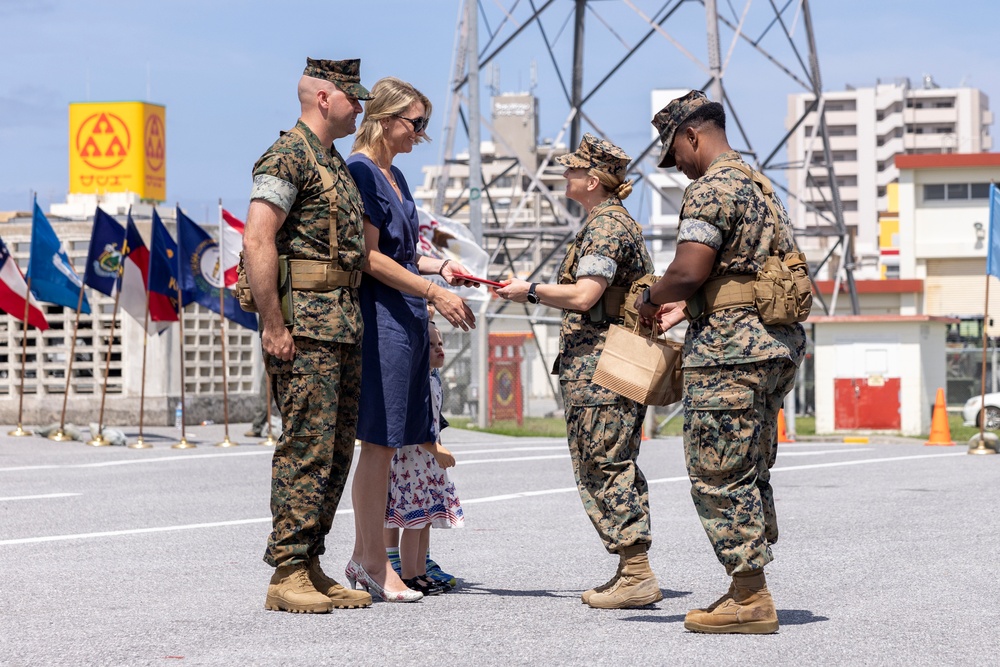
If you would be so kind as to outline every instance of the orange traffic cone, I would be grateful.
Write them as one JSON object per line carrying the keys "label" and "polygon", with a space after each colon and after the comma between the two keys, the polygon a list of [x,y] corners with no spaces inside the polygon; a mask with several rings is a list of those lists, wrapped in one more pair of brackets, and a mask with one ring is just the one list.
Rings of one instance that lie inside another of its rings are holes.
{"label": "orange traffic cone", "polygon": [[783,409],[779,409],[777,424],[778,433],[777,442],[780,443],[786,443],[795,442],[795,440],[788,437],[786,423],[783,411]]}
{"label": "orange traffic cone", "polygon": [[931,429],[929,439],[924,445],[953,446],[956,444],[951,437],[945,401],[945,396],[943,388],[938,388],[932,416]]}

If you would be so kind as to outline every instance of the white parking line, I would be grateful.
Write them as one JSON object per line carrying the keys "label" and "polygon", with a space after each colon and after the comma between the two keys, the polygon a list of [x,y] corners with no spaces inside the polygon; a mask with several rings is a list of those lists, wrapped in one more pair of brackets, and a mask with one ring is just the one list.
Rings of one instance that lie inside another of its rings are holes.
{"label": "white parking line", "polygon": [[456,460],[456,465],[467,465],[483,463],[513,462],[552,459],[567,459],[571,456],[567,453],[565,454],[538,456],[508,457],[489,459]]}
{"label": "white parking line", "polygon": [[6,497],[0,497],[0,502],[7,501],[45,499],[60,498],[78,496],[83,495],[80,493],[51,493],[53,494],[32,495],[28,496]]}
{"label": "white parking line", "polygon": [[[48,536],[0,540],[0,546],[41,543],[151,533],[210,528],[271,522],[271,517],[226,521],[144,528],[77,534]],[[926,459],[965,456],[965,452],[931,454],[845,461],[795,466],[785,466],[772,468],[772,472],[782,472],[811,469]],[[522,492],[462,500],[463,504],[474,504],[495,502],[577,491],[576,487],[557,488]],[[648,480],[648,484],[655,484],[688,481],[688,476],[673,477]],[[353,509],[337,510],[337,515],[353,514]]]}
{"label": "white parking line", "polygon": [[177,455],[145,458],[128,459],[82,464],[57,464],[0,468],[0,472],[6,472],[61,469],[82,469],[144,464],[158,462],[167,462],[188,461],[209,458],[273,455],[273,449],[265,450],[200,454]]}

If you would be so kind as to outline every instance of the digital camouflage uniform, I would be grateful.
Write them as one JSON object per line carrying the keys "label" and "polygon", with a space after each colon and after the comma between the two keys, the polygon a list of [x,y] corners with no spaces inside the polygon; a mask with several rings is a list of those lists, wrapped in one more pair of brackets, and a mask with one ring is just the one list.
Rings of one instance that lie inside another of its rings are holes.
{"label": "digital camouflage uniform", "polygon": [[[565,411],[568,441],[576,482],[585,509],[608,551],[615,554],[632,545],[649,545],[651,541],[647,482],[637,464],[645,406],[591,382],[611,322],[593,323],[587,313],[564,311],[560,333],[559,375]],[[607,209],[623,205],[617,196],[612,196],[594,208],[575,238],[559,270],[559,284],[574,283],[583,276],[602,276],[613,286],[627,287],[634,281],[653,270],[640,227],[626,212]],[[619,177],[623,176],[629,160],[627,155],[611,143],[586,134],[578,152],[558,158],[561,163],[572,168],[597,168]]]}
{"label": "digital camouflage uniform", "polygon": [[[302,564],[325,551],[324,539],[329,531],[348,476],[354,450],[361,377],[361,343],[363,328],[356,288],[338,287],[327,292],[293,291],[295,357],[287,362],[265,353],[264,362],[272,383],[272,392],[281,414],[284,427],[273,457],[271,504],[273,527],[263,559],[272,566]],[[321,177],[299,135],[286,131],[255,164],[252,199],[264,199],[288,213],[276,236],[277,254],[299,259],[330,261],[330,206],[335,206],[340,270],[360,271],[364,260],[363,209],[359,193],[337,148],[322,146],[314,133],[300,120],[295,127],[305,136],[315,153],[319,169],[328,169],[334,181],[335,193],[325,192]]]}
{"label": "digital camouflage uniform", "polygon": [[[779,535],[769,474],[777,453],[776,416],[786,394],[791,390],[806,345],[802,325],[764,326],[753,305],[720,310],[694,319],[687,330],[684,352],[684,447],[695,506],[719,560],[731,575],[760,569],[773,559],[770,547]],[[705,175],[687,186],[682,204],[677,242],[698,242],[718,250],[709,279],[727,275],[756,274],[768,256],[775,227],[762,194],[743,172],[727,167],[716,170],[710,165]],[[776,207],[782,219],[778,248],[783,252],[794,250],[787,213],[776,197]],[[743,161],[735,150],[719,155],[712,164],[724,161]]]}

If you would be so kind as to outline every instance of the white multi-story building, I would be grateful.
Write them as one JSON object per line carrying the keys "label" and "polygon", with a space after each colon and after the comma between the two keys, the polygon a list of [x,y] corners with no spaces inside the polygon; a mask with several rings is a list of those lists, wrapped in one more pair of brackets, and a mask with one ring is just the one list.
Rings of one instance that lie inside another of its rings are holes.
{"label": "white multi-story building", "polygon": [[[855,251],[858,261],[854,275],[860,279],[880,277],[878,264],[879,212],[888,209],[887,187],[900,179],[894,156],[906,154],[976,153],[989,151],[993,144],[988,130],[993,121],[986,95],[974,87],[940,88],[928,75],[918,87],[906,79],[891,83],[880,83],[872,87],[824,93],[825,116],[833,163],[847,227],[854,237]],[[790,193],[788,206],[794,224],[800,228],[828,225],[818,213],[832,210],[829,176],[823,163],[823,151],[817,128],[817,115],[814,110],[795,130],[788,140],[789,171],[787,180]],[[790,130],[814,99],[811,92],[789,95],[787,125]],[[822,249],[820,238],[804,237],[803,250]]]}

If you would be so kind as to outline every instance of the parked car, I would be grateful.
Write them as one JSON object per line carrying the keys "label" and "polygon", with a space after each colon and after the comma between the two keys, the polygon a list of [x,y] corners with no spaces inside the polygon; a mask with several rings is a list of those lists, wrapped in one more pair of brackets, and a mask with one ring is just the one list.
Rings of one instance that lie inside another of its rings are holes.
{"label": "parked car", "polygon": [[1000,392],[986,393],[983,402],[978,394],[967,401],[963,407],[962,412],[965,426],[980,426],[980,422],[983,412],[982,407],[985,401],[985,429],[992,431],[1000,430]]}

